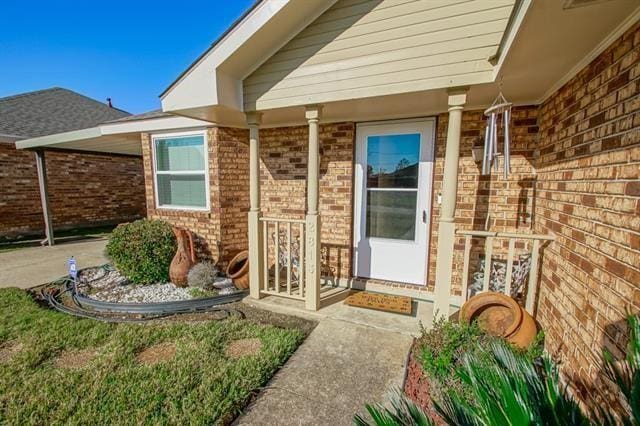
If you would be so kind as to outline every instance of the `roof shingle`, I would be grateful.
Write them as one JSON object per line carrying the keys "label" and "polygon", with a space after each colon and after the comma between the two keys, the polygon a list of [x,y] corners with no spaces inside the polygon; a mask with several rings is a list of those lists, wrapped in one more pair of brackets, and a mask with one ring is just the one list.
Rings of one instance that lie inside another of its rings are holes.
{"label": "roof shingle", "polygon": [[54,88],[31,92],[0,98],[0,134],[14,135],[26,138],[32,138],[93,127],[101,123],[130,116],[128,113],[67,89]]}

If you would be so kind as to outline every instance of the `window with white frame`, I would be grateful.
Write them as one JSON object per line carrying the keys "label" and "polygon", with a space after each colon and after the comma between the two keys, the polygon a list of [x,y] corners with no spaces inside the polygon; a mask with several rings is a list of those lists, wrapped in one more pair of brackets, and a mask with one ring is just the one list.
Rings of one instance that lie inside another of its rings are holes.
{"label": "window with white frame", "polygon": [[156,195],[156,205],[161,208],[169,208],[195,210],[207,210],[209,205],[208,184],[207,149],[205,131],[188,133],[157,135],[152,137],[154,156],[154,164]]}

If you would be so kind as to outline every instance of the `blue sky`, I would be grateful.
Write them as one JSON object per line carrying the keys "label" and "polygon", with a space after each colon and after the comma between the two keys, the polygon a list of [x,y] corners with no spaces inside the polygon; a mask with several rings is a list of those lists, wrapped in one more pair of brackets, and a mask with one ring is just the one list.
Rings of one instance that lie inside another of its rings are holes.
{"label": "blue sky", "polygon": [[115,106],[133,113],[139,113],[160,107],[158,95],[238,17],[252,4],[254,0],[205,0],[169,2],[138,0],[85,1],[3,0],[0,16],[0,97],[57,86],[70,89],[101,101],[110,96]]}

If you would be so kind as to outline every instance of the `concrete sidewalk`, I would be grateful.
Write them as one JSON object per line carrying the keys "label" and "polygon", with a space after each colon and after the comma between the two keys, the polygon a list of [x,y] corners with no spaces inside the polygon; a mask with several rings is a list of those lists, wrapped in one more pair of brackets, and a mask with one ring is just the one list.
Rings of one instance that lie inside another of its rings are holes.
{"label": "concrete sidewalk", "polygon": [[385,402],[389,388],[401,387],[404,370],[404,365],[412,340],[410,335],[331,318],[324,318],[286,364],[275,376],[235,423],[241,425],[351,425],[354,413],[366,413],[364,403]]}
{"label": "concrete sidewalk", "polygon": [[78,269],[93,266],[101,265],[108,262],[103,252],[108,241],[104,238],[67,242],[51,247],[35,247],[23,248],[5,252],[0,252],[0,288],[13,287],[28,288],[50,282],[67,274],[67,261],[72,256],[76,257]]}

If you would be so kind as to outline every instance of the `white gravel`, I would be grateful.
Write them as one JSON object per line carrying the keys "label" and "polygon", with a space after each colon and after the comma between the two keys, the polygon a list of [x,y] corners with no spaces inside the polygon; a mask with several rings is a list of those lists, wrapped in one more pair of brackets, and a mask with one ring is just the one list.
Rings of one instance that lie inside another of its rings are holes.
{"label": "white gravel", "polygon": [[[78,278],[78,291],[84,295],[100,301],[127,303],[146,303],[167,302],[194,299],[187,288],[180,288],[171,283],[162,283],[147,285],[139,285],[131,284],[117,270],[105,270],[101,268],[91,268],[82,271]],[[227,294],[236,290],[229,278],[219,278],[214,285],[218,288],[223,287],[223,291],[218,292]]]}

